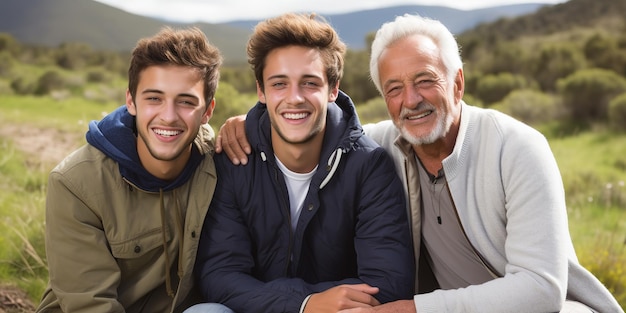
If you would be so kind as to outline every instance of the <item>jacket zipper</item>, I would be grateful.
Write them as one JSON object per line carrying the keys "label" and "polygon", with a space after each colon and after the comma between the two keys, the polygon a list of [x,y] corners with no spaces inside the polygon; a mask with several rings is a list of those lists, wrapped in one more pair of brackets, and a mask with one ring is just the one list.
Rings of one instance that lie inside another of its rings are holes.
{"label": "jacket zipper", "polygon": [[280,183],[281,181],[279,175],[283,175],[281,171],[277,169],[275,165],[273,165],[274,177],[275,183],[280,187],[276,189],[280,190],[280,200],[282,209],[286,211],[288,223],[287,223],[289,231],[289,243],[287,253],[287,262],[285,266],[284,271],[285,276],[289,276],[289,269],[291,265],[292,259],[291,260],[293,241],[294,243],[294,236],[293,231],[291,227],[291,214],[289,206],[286,202],[287,197],[285,195],[285,191],[281,187]]}

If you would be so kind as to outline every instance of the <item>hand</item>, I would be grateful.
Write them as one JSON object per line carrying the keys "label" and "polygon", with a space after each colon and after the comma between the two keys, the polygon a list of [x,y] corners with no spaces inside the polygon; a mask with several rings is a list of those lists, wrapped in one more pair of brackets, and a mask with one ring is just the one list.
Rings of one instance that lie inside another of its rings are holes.
{"label": "hand", "polygon": [[237,165],[241,164],[246,165],[248,160],[247,155],[251,153],[251,148],[245,133],[245,114],[228,118],[222,126],[221,126],[216,139],[216,153],[225,152],[233,164]]}
{"label": "hand", "polygon": [[416,313],[416,309],[413,300],[401,300],[397,301],[391,302],[385,304],[373,307],[367,308],[357,308],[347,309],[339,311],[339,313]]}
{"label": "hand", "polygon": [[304,313],[323,313],[330,312],[334,313],[344,309],[364,307],[366,308],[381,304],[371,295],[378,293],[379,289],[376,287],[372,287],[366,284],[358,284],[356,285],[342,285],[331,288],[323,292],[314,294],[311,296],[305,306]]}

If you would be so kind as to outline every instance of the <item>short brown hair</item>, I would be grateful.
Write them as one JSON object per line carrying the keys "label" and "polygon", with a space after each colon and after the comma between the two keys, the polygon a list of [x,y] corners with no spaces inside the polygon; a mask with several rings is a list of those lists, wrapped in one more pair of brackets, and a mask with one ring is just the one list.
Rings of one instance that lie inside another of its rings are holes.
{"label": "short brown hair", "polygon": [[260,87],[264,91],[263,73],[266,63],[266,57],[274,49],[287,46],[301,46],[315,48],[320,52],[325,66],[329,86],[334,87],[341,79],[343,74],[344,56],[346,47],[330,24],[323,19],[314,14],[300,14],[288,13],[283,15],[260,22],[255,28],[248,42],[247,48],[248,60],[254,71],[255,77]]}
{"label": "short brown hair", "polygon": [[148,67],[156,65],[169,65],[186,66],[194,68],[198,71],[204,82],[204,95],[207,105],[214,98],[219,79],[219,68],[222,63],[222,57],[220,51],[215,47],[211,45],[202,31],[195,27],[177,30],[166,27],[153,36],[139,40],[132,52],[128,76],[128,87],[134,101],[139,81],[140,73]]}

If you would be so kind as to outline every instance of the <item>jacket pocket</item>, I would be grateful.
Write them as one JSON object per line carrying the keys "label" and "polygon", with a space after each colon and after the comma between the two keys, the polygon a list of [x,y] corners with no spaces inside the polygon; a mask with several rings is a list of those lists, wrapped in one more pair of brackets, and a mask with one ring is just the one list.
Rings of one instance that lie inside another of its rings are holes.
{"label": "jacket pocket", "polygon": [[[162,247],[164,238],[160,226],[159,228],[153,229],[137,235],[133,238],[118,242],[110,242],[112,254],[116,259],[132,259],[141,257],[159,247]],[[167,242],[171,241],[171,235],[168,230],[165,233],[165,239]]]}

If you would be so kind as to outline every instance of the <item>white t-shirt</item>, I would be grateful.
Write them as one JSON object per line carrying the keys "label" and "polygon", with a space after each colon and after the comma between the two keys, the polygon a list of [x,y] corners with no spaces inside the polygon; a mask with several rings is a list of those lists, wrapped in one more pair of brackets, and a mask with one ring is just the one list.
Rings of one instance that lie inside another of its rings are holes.
{"label": "white t-shirt", "polygon": [[289,170],[276,156],[277,164],[284,176],[288,191],[290,206],[291,226],[293,231],[295,231],[301,210],[305,199],[313,176],[317,168],[317,166],[311,171],[307,173],[297,173]]}

